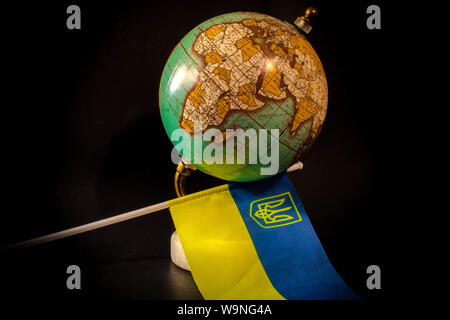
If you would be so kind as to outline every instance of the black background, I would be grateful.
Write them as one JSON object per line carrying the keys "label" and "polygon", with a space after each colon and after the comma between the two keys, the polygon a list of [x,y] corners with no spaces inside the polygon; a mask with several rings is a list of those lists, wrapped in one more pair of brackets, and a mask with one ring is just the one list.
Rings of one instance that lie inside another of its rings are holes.
{"label": "black background", "polygon": [[[407,75],[402,73],[407,58],[402,53],[402,9],[382,2],[292,1],[252,1],[242,0],[182,2],[168,1],[70,1],[9,5],[3,9],[2,52],[3,96],[1,129],[3,205],[0,235],[1,244],[7,244],[53,232],[174,198],[173,177],[175,166],[170,159],[171,144],[160,121],[158,102],[159,79],[166,61],[177,42],[195,26],[216,15],[236,11],[260,12],[291,22],[311,5],[319,9],[320,15],[313,20],[313,31],[307,36],[323,62],[329,86],[329,107],[322,133],[304,159],[304,170],[290,175],[332,264],[351,288],[367,300],[384,300],[397,297],[396,262],[402,253],[398,248],[402,230],[392,230],[393,220],[404,214],[398,192],[406,183],[402,154],[406,148],[398,122],[403,111],[398,85]],[[24,250],[1,252],[3,289],[11,299],[135,298],[140,299],[201,299],[200,295],[189,273],[171,265],[169,253],[169,238],[174,229],[168,210],[106,228]],[[71,264],[80,265],[82,272],[82,290],[69,291],[66,287],[66,267]],[[382,290],[366,289],[366,267],[372,264],[380,265],[382,272]],[[366,29],[366,7],[378,3],[382,12],[382,30]],[[220,184],[218,180],[197,172],[190,179],[188,187],[192,192]],[[81,30],[68,30],[66,9],[72,3],[81,7]]]}

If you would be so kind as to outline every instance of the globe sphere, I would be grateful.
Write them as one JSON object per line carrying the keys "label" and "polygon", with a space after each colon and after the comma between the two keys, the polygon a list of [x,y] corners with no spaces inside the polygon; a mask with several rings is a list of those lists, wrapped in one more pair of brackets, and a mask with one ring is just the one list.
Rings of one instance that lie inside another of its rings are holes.
{"label": "globe sphere", "polygon": [[[235,144],[227,150],[226,143],[235,137],[226,130],[253,130],[267,134],[268,145],[272,141],[274,129],[278,129],[278,163],[276,173],[283,171],[299,159],[311,145],[319,133],[326,115],[328,99],[327,81],[320,59],[308,41],[293,25],[264,14],[248,12],[236,12],[218,16],[204,22],[193,29],[176,45],[167,61],[161,77],[159,96],[160,113],[165,130],[182,155],[203,172],[228,181],[253,181],[269,177],[260,173],[262,168],[268,165],[261,161],[253,162],[249,146],[240,147]],[[222,142],[224,163],[209,162],[196,153],[203,152],[212,141],[200,139],[201,150],[194,147],[198,134],[209,130],[214,129],[222,135],[212,140],[216,147]],[[189,148],[182,148],[173,139],[175,130],[181,130],[193,138]],[[231,163],[225,160],[232,149]],[[245,161],[236,161],[243,152]]]}

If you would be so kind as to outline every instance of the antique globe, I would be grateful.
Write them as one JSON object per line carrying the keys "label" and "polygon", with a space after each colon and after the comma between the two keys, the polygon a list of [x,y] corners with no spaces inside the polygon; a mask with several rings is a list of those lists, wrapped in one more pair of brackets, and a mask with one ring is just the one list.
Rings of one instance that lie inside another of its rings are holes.
{"label": "antique globe", "polygon": [[[245,12],[237,12],[217,16],[202,23],[189,32],[176,46],[168,59],[161,77],[159,95],[160,112],[164,127],[169,137],[173,138],[174,131],[182,129],[188,135],[194,136],[198,131],[203,132],[213,128],[222,133],[222,142],[232,139],[227,133],[227,129],[259,130],[267,128],[267,135],[271,135],[271,129],[278,129],[278,140],[279,164],[275,173],[283,171],[300,158],[311,145],[319,133],[326,114],[328,98],[327,80],[320,59],[306,38],[293,25],[264,14]],[[203,161],[192,162],[201,171],[221,179],[232,181],[253,181],[269,177],[261,174],[262,163],[237,162],[213,163]],[[188,148],[178,150],[183,156],[192,159],[212,142],[201,140],[202,149]],[[248,153],[248,148],[240,148],[235,146],[233,152],[234,157],[243,152]],[[223,143],[223,157],[231,150]],[[249,160],[249,155],[245,154],[245,159]]]}

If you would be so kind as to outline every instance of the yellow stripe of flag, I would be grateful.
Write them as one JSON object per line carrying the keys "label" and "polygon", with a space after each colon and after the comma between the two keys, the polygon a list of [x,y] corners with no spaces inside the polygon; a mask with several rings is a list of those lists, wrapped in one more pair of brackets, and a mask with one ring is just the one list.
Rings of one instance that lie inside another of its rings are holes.
{"label": "yellow stripe of flag", "polygon": [[[241,299],[245,300],[258,299],[277,300],[284,299],[272,285],[260,261],[244,222],[228,189],[228,184],[169,201],[170,211],[192,273],[201,293],[205,299]],[[218,270],[222,277],[217,279]]]}

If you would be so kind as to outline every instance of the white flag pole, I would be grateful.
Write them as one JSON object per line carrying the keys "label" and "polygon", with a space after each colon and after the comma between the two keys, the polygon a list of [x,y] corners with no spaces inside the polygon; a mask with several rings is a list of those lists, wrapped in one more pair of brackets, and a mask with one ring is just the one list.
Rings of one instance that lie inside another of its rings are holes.
{"label": "white flag pole", "polygon": [[162,202],[157,204],[149,206],[136,210],[121,214],[115,216],[79,226],[43,236],[25,241],[24,241],[7,246],[1,249],[20,248],[27,247],[36,245],[67,237],[78,234],[97,229],[113,224],[132,219],[168,208],[169,207],[168,202]]}
{"label": "white flag pole", "polygon": [[[97,229],[110,225],[135,218],[165,209],[169,208],[168,202],[167,201],[135,210],[108,218],[61,231],[43,236],[28,240],[5,246],[2,249],[22,248],[36,245],[67,237],[78,234]],[[297,162],[287,169],[287,172],[290,172],[302,169],[304,165],[300,162]]]}

